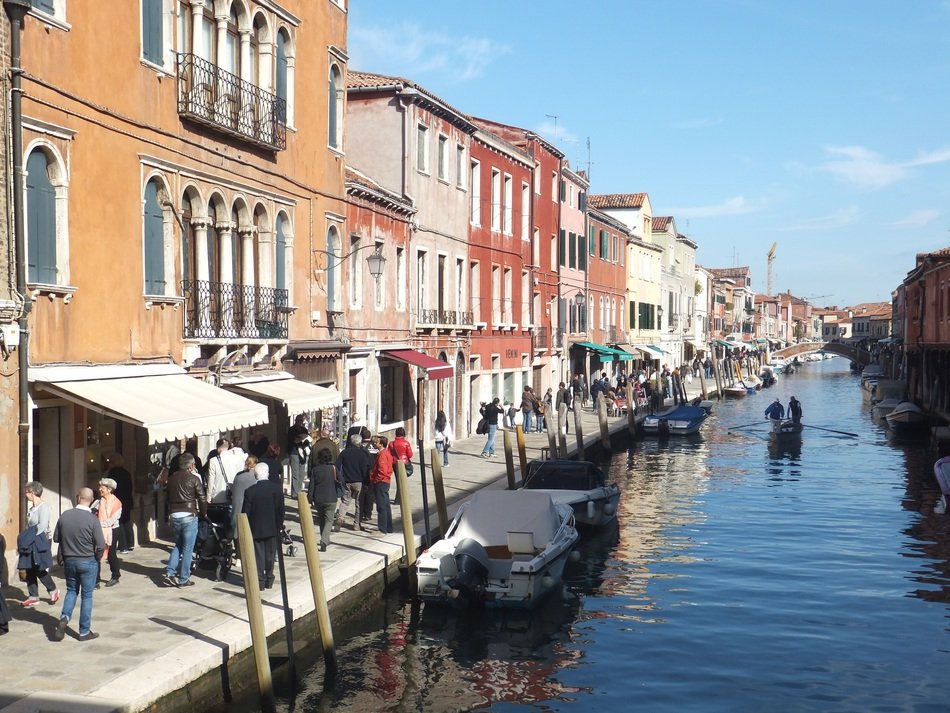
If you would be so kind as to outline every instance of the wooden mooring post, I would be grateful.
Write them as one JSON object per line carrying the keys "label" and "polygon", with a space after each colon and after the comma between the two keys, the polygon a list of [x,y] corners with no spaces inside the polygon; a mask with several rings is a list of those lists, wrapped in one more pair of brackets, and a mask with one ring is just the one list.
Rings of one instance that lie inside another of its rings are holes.
{"label": "wooden mooring post", "polygon": [[444,537],[449,524],[444,488],[442,468],[442,455],[437,448],[432,448],[430,454],[430,460],[432,469],[433,483],[435,493],[440,532],[440,537]]}
{"label": "wooden mooring post", "polygon": [[610,441],[607,414],[606,400],[598,395],[597,406],[598,419],[600,424],[601,442],[604,448],[610,450]]}
{"label": "wooden mooring post", "polygon": [[252,646],[260,692],[262,709],[268,711],[276,710],[266,633],[263,616],[260,587],[252,534],[246,512],[238,516],[238,543],[241,554],[241,563],[247,611],[251,634]]}
{"label": "wooden mooring post", "polygon": [[521,480],[522,486],[528,469],[528,463],[527,459],[525,438],[523,426],[518,426],[516,430],[516,437],[518,450],[520,470]]}
{"label": "wooden mooring post", "polygon": [[575,403],[573,410],[573,417],[575,429],[575,433],[577,448],[577,458],[580,460],[584,460],[585,456],[583,428],[582,424],[580,406]]}
{"label": "wooden mooring post", "polygon": [[[308,571],[315,607],[315,613],[327,672],[332,675],[337,672],[337,660],[328,604],[318,548],[317,538],[312,516],[301,516],[300,522]],[[306,493],[301,491],[298,496],[298,512],[307,515],[311,512]]]}
{"label": "wooden mooring post", "polygon": [[503,430],[503,437],[508,485],[509,490],[515,490],[514,461],[513,450],[510,431],[507,428]]}
{"label": "wooden mooring post", "polygon": [[563,402],[558,408],[558,426],[557,430],[558,442],[558,457],[564,459],[568,457],[566,436],[567,418],[567,406]]}

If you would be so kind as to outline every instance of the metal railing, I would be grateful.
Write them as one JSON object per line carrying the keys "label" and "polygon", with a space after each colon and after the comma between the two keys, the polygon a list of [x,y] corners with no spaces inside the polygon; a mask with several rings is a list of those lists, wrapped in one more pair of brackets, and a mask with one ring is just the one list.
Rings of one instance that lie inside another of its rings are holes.
{"label": "metal railing", "polygon": [[558,328],[552,336],[552,348],[558,349],[563,348],[564,344],[564,329]]}
{"label": "metal railing", "polygon": [[286,148],[286,101],[193,54],[178,54],[179,91],[178,110],[181,116],[269,149],[281,150]]}
{"label": "metal railing", "polygon": [[543,350],[548,348],[548,340],[549,338],[547,328],[542,326],[535,329],[532,340],[533,340],[533,348],[537,350]]}
{"label": "metal railing", "polygon": [[185,300],[183,333],[185,338],[229,338],[288,339],[288,290],[235,284],[204,281],[182,281],[182,290]]}

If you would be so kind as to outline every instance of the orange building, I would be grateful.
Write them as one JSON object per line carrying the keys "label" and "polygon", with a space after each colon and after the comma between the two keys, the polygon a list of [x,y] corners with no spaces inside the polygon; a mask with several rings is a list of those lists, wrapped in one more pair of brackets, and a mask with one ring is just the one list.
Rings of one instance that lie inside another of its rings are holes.
{"label": "orange building", "polygon": [[[20,479],[38,479],[50,490],[54,513],[69,505],[78,487],[96,482],[112,453],[121,453],[133,473],[141,506],[134,517],[142,529],[154,524],[148,481],[178,439],[199,435],[201,456],[221,431],[247,438],[247,428],[261,428],[280,442],[293,409],[317,411],[340,397],[307,388],[279,369],[282,356],[294,340],[331,342],[325,275],[313,275],[316,260],[346,235],[343,152],[346,10],[343,0],[269,2],[249,0],[71,3],[34,1],[23,30],[23,143],[30,312],[30,458]],[[10,487],[0,517],[9,543],[11,515],[21,497]]]}

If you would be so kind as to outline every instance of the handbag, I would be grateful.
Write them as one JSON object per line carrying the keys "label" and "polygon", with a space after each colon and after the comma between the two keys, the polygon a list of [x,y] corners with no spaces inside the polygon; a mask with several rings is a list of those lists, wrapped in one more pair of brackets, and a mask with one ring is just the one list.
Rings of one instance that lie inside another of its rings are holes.
{"label": "handbag", "polygon": [[487,421],[483,416],[479,421],[476,427],[476,434],[480,435],[484,435],[488,433]]}
{"label": "handbag", "polygon": [[414,467],[412,461],[408,461],[404,463],[405,467],[405,470],[407,477],[412,476],[414,471]]}

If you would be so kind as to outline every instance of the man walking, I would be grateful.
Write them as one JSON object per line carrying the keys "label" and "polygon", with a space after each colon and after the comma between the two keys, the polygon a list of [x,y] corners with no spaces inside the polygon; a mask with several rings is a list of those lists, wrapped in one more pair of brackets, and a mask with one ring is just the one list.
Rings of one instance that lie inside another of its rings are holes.
{"label": "man walking", "polygon": [[205,516],[206,508],[205,492],[192,454],[186,452],[180,456],[179,469],[168,478],[167,493],[170,523],[173,531],[174,544],[169,557],[164,581],[167,586],[186,587],[195,584],[190,577],[193,552],[198,530],[198,516]]}
{"label": "man walking", "polygon": [[487,439],[481,455],[484,458],[489,458],[494,456],[495,452],[495,440],[498,428],[498,417],[502,414],[502,410],[499,406],[500,399],[495,397],[492,402],[481,407],[480,412],[485,419],[487,426]]}
{"label": "man walking", "polygon": [[93,602],[93,593],[98,577],[98,562],[106,548],[102,528],[97,517],[92,513],[90,507],[94,497],[91,488],[83,488],[76,494],[76,507],[63,513],[58,521],[54,534],[54,541],[60,544],[60,554],[64,562],[65,576],[67,589],[60,617],[53,635],[54,640],[61,641],[65,636],[66,630],[74,609],[77,597],[81,597],[79,627],[79,641],[88,641],[99,637],[91,629]]}
{"label": "man walking", "polygon": [[[371,461],[369,454],[362,446],[362,437],[357,433],[350,436],[347,446],[341,451],[336,464],[339,475],[354,503],[354,529],[363,529],[360,517],[360,495],[364,480],[368,480]],[[346,520],[348,506],[345,506],[340,521]]]}
{"label": "man walking", "polygon": [[281,486],[268,479],[268,467],[260,463],[255,466],[256,483],[244,492],[243,511],[247,515],[254,542],[254,549],[260,589],[271,589],[274,583],[274,565],[278,543],[278,538],[283,525],[285,513],[283,494]]}
{"label": "man walking", "polygon": [[287,438],[287,449],[292,479],[291,484],[291,497],[296,500],[299,493],[303,488],[303,484],[307,469],[311,443],[311,439],[305,414],[297,414],[294,424],[288,431]]}

